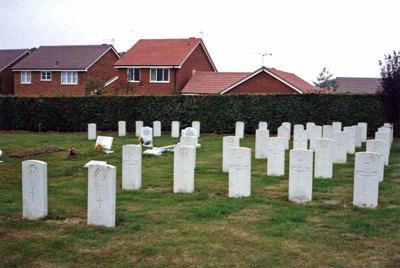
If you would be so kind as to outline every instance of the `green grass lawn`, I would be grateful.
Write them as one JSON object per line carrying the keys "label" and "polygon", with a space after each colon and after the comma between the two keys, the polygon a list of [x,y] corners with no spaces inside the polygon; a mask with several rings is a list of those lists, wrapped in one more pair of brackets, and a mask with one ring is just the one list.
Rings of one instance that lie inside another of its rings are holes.
{"label": "green grass lawn", "polygon": [[[266,160],[254,160],[254,136],[246,136],[240,146],[252,148],[252,197],[237,199],[228,198],[228,174],[222,172],[222,136],[204,134],[199,141],[203,146],[197,151],[197,164],[195,172],[195,192],[191,194],[173,194],[173,153],[168,153],[162,156],[143,156],[142,189],[133,191],[121,191],[122,144],[138,143],[132,132],[128,137],[117,137],[116,132],[100,134],[114,136],[113,154],[105,155],[94,150],[94,141],[87,141],[87,133],[35,133],[1,132],[0,137],[0,147],[6,155],[0,159],[6,162],[0,164],[0,267],[47,267],[51,266],[74,267],[187,267],[191,266],[216,267],[400,267],[400,141],[396,140],[392,147],[389,167],[385,167],[385,179],[380,185],[378,209],[363,209],[352,206],[354,155],[348,156],[348,164],[334,165],[334,178],[330,180],[313,180],[313,201],[306,204],[294,204],[288,201],[288,161],[286,161],[286,175],[282,177],[266,176]],[[87,226],[87,169],[81,167],[90,160],[103,160],[117,168],[116,228]],[[49,215],[45,220],[31,221],[22,219],[22,199],[21,160],[36,159],[48,162],[48,201]],[[8,158],[9,153],[48,145],[54,145],[66,149],[74,146],[78,152],[76,156],[68,157],[66,151],[23,158]],[[153,140],[156,147],[178,142],[163,132],[163,137]]]}

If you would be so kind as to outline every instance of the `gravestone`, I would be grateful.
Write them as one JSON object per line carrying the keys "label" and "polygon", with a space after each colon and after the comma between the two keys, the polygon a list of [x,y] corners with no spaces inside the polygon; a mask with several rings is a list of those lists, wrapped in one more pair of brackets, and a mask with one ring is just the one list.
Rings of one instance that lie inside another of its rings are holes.
{"label": "gravestone", "polygon": [[379,129],[378,127],[378,132],[382,132],[390,134],[389,135],[389,147],[391,147],[392,139],[391,133],[392,133],[390,128],[386,127],[380,127]]}
{"label": "gravestone", "polygon": [[32,220],[44,218],[48,215],[48,201],[47,178],[47,163],[42,161],[36,160],[27,160],[22,162],[22,185],[23,207],[23,218]]}
{"label": "gravestone", "polygon": [[236,121],[235,130],[235,136],[241,138],[245,137],[244,136],[244,122],[238,121],[237,123]]}
{"label": "gravestone", "polygon": [[353,205],[360,207],[364,207],[373,208],[377,207],[378,203],[379,181],[379,175],[380,163],[381,159],[379,154],[374,153],[370,152],[359,152],[355,154],[354,184],[353,199]]}
{"label": "gravestone", "polygon": [[358,148],[362,147],[362,127],[357,125],[352,126],[355,128],[355,147]]}
{"label": "gravestone", "polygon": [[181,136],[180,139],[180,145],[182,145],[191,146],[195,148],[195,150],[193,150],[193,158],[194,162],[193,165],[195,168],[196,164],[196,153],[197,141],[198,141],[197,137],[189,136]]}
{"label": "gravestone", "polygon": [[135,124],[135,131],[136,137],[139,137],[141,134],[141,129],[143,126],[143,121],[136,121]]}
{"label": "gravestone", "polygon": [[153,146],[152,142],[153,140],[153,131],[151,127],[146,127],[148,126],[141,128],[141,136],[143,140],[143,146],[146,147],[152,148]]}
{"label": "gravestone", "polygon": [[279,137],[272,137],[274,138],[269,138],[268,143],[268,150],[267,171],[267,175],[272,176],[284,176],[285,166],[285,138]]}
{"label": "gravestone", "polygon": [[321,138],[323,139],[316,139],[315,142],[315,166],[314,177],[317,178],[329,179],[332,178],[333,174],[333,139]]}
{"label": "gravestone", "polygon": [[332,122],[332,124],[333,132],[338,131],[338,132],[342,131],[342,123],[340,122]]}
{"label": "gravestone", "polygon": [[381,140],[367,140],[366,145],[366,151],[369,152],[378,153],[381,157],[381,166],[379,174],[379,180],[380,182],[383,181],[384,177],[385,155],[386,157],[385,145],[386,147],[385,141]]}
{"label": "gravestone", "polygon": [[230,156],[229,181],[229,197],[247,197],[251,195],[251,149],[247,148],[237,147],[232,147],[229,152]]}
{"label": "gravestone", "polygon": [[312,127],[315,126],[315,123],[311,122],[307,122],[306,125],[307,138],[310,139],[311,135],[312,135],[311,132]]}
{"label": "gravestone", "polygon": [[259,122],[259,126],[258,129],[263,129],[267,130],[268,128],[268,123],[266,122]]}
{"label": "gravestone", "polygon": [[197,138],[198,137],[197,132],[197,130],[196,129],[191,127],[186,127],[188,128],[183,129],[181,135],[182,136],[188,136]]}
{"label": "gravestone", "polygon": [[391,144],[393,141],[393,134],[394,130],[393,125],[392,123],[384,123],[383,127],[389,128],[390,129],[391,137]]}
{"label": "gravestone", "polygon": [[194,193],[194,161],[193,157],[195,153],[196,148],[192,146],[182,145],[179,144],[175,146],[174,153],[174,184],[173,188],[174,193]]}
{"label": "gravestone", "polygon": [[126,136],[126,122],[124,121],[118,121],[118,136]]}
{"label": "gravestone", "polygon": [[159,121],[154,121],[153,124],[153,136],[156,137],[161,137],[161,122]]}
{"label": "gravestone", "polygon": [[390,134],[385,132],[376,132],[375,135],[375,139],[377,140],[381,140],[385,142],[385,150],[384,161],[385,165],[389,165],[390,147]]}
{"label": "gravestone", "polygon": [[122,148],[122,189],[128,190],[141,189],[142,173],[142,147],[139,145],[134,145],[130,144],[128,145],[123,145]]}
{"label": "gravestone", "polygon": [[266,159],[267,157],[268,150],[267,145],[268,147],[269,130],[263,129],[258,129],[256,130],[255,141],[255,159]]}
{"label": "gravestone", "polygon": [[172,124],[171,133],[171,137],[175,138],[179,138],[180,134],[180,122],[178,121],[173,121]]}
{"label": "gravestone", "polygon": [[333,139],[333,129],[332,125],[323,125],[322,130],[322,138]]}
{"label": "gravestone", "polygon": [[240,147],[240,138],[235,136],[227,136],[223,137],[223,166],[222,168],[223,172],[229,172],[230,160],[230,156],[229,154],[230,148],[235,147]]}
{"label": "gravestone", "polygon": [[295,124],[294,126],[294,130],[299,129],[304,130],[304,125],[300,124]]}
{"label": "gravestone", "polygon": [[313,169],[313,151],[309,150],[298,149],[290,150],[289,169],[289,200],[295,202],[304,203],[312,200],[312,191]]}
{"label": "gravestone", "polygon": [[283,121],[282,126],[285,126],[289,131],[289,141],[291,137],[291,123],[289,122],[284,122]]}
{"label": "gravestone", "polygon": [[89,123],[88,126],[88,140],[95,140],[97,136],[96,124],[94,123]]}
{"label": "gravestone", "polygon": [[282,126],[279,127],[277,131],[277,136],[283,138],[284,138],[285,144],[284,142],[285,150],[288,150],[289,148],[290,133],[288,128],[282,125]]}
{"label": "gravestone", "polygon": [[361,126],[362,130],[362,136],[361,134],[362,140],[361,138],[362,142],[366,142],[367,140],[368,128],[368,124],[364,122],[359,122],[358,125]]}
{"label": "gravestone", "polygon": [[201,137],[200,136],[200,122],[198,121],[193,121],[192,124],[192,128],[194,128],[196,130],[197,138]]}
{"label": "gravestone", "polygon": [[356,135],[355,131],[356,131],[354,126],[350,126],[352,127],[344,127],[343,130],[348,133],[347,140],[347,153],[350,154],[354,154],[355,152],[355,135]]}
{"label": "gravestone", "polygon": [[97,144],[103,145],[102,146],[106,149],[102,152],[109,154],[107,153],[113,153],[113,151],[111,151],[113,141],[113,137],[105,136],[98,136],[96,140],[96,143],[95,148]]}
{"label": "gravestone", "polygon": [[296,124],[294,130],[293,149],[308,149],[308,143],[307,134],[306,130],[300,128],[296,128]]}
{"label": "gravestone", "polygon": [[116,167],[108,164],[100,164],[98,165],[90,165],[88,175],[88,213],[87,224],[92,225],[96,225],[110,227],[115,227],[116,203]]}
{"label": "gravestone", "polygon": [[315,139],[320,138],[322,138],[322,126],[316,125],[311,127],[311,137],[309,138],[310,142],[310,149],[314,151],[315,151]]}
{"label": "gravestone", "polygon": [[348,133],[346,132],[338,131],[334,131],[333,136],[334,145],[333,148],[333,163],[337,163],[338,164],[347,162],[347,147]]}

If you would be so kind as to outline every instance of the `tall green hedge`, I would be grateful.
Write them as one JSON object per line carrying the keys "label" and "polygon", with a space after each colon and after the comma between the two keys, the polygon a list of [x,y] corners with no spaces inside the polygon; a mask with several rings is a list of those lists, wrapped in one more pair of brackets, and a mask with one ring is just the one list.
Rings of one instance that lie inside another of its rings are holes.
{"label": "tall green hedge", "polygon": [[155,96],[123,96],[73,97],[43,97],[35,98],[13,97],[0,97],[0,129],[4,130],[57,131],[86,131],[88,123],[97,123],[98,130],[117,130],[117,121],[126,120],[128,130],[133,131],[136,120],[143,120],[145,125],[151,125],[153,121],[157,120],[161,121],[163,130],[169,130],[173,120],[180,121],[182,127],[189,126],[193,120],[201,121],[201,132],[234,132],[235,121],[244,121],[247,133],[255,132],[259,121],[268,121],[270,131],[275,131],[282,122],[286,121],[303,124],[307,122],[314,122],[319,125],[329,124],[335,121],[341,121],[344,126],[356,124],[358,122],[367,122],[370,134],[385,122],[379,99],[374,95],[307,94],[303,95],[287,94],[289,95],[236,95],[184,96],[180,95],[159,97]]}

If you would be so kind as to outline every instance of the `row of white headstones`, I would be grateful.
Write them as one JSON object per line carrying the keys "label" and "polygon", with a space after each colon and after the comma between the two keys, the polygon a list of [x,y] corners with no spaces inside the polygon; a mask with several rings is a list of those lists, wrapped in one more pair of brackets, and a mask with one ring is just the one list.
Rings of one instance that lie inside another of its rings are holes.
{"label": "row of white headstones", "polygon": [[[88,179],[88,224],[106,226],[110,227],[115,226],[116,180],[116,167],[105,163],[98,163],[89,166]],[[228,136],[223,138],[223,171],[229,171],[229,197],[245,197],[251,195],[251,149],[239,147],[240,136]],[[356,154],[354,192],[353,205],[368,207],[376,207],[378,196],[379,181],[383,180],[383,150],[382,153],[367,152]],[[23,199],[23,217],[29,219],[39,219],[47,216],[47,163],[35,160],[30,160],[22,162]],[[304,202],[311,201],[312,197],[313,162],[313,151],[305,149],[292,149],[290,153],[289,190],[289,200],[296,202]],[[193,193],[194,187],[197,137],[189,136],[181,136],[181,142],[174,148],[174,193]],[[263,158],[257,151],[262,150],[267,146],[267,156],[268,160],[267,175],[284,175],[285,143],[291,137],[269,137],[268,131],[266,127],[256,131],[256,156]],[[122,189],[141,189],[142,173],[142,146],[130,144],[123,146],[122,155]],[[345,142],[335,142],[335,134],[333,140],[326,138],[317,138],[309,134],[315,139],[316,169],[331,170],[320,176],[328,178],[332,171],[333,148],[332,144],[340,144],[337,146],[347,148],[348,141],[347,136]],[[392,132],[390,128],[385,126],[376,133],[384,133],[384,140],[378,140],[378,144],[390,145]],[[295,131],[295,140],[297,136],[299,131]],[[260,139],[267,139],[261,143]],[[260,147],[260,143],[265,145]]]}

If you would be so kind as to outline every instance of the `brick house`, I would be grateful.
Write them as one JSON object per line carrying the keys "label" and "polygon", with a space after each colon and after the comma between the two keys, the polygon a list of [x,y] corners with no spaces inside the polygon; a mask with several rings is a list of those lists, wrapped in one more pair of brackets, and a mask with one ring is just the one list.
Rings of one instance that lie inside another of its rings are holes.
{"label": "brick house", "polygon": [[337,88],[332,92],[337,93],[343,93],[364,94],[376,94],[380,89],[381,78],[376,78],[354,77],[336,77],[336,82]]}
{"label": "brick house", "polygon": [[90,78],[96,78],[106,83],[111,80],[116,78],[117,73],[113,65],[120,57],[112,45],[88,45],[66,46],[42,46],[21,61],[12,68],[14,75],[14,93],[18,96],[47,96],[70,95],[81,96],[86,95],[85,88],[86,81]]}
{"label": "brick house", "polygon": [[0,50],[0,95],[10,95],[14,94],[14,82],[13,73],[11,68],[17,63],[30,54],[29,49],[12,49],[8,50]]}
{"label": "brick house", "polygon": [[114,65],[118,72],[118,81],[108,88],[104,90],[105,94],[112,92],[122,95],[126,94],[141,95],[169,95],[175,93],[180,93],[191,77],[194,71],[206,71],[215,72],[217,70],[202,40],[197,38],[188,38],[186,39],[141,39],[117,61]]}
{"label": "brick house", "polygon": [[317,92],[321,92],[321,89],[315,87],[294,74],[282,71],[272,68],[263,67],[251,73],[219,72],[196,72],[181,92],[184,94],[251,94],[299,94]]}

